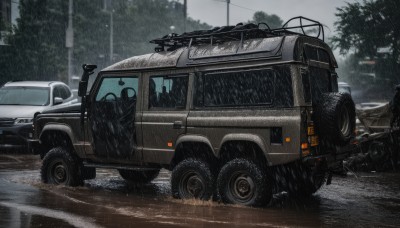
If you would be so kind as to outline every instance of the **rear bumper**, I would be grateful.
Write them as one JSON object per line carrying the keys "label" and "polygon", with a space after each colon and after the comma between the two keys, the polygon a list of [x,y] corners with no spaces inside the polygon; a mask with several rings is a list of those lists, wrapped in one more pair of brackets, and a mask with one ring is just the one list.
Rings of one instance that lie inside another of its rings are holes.
{"label": "rear bumper", "polygon": [[16,150],[21,151],[30,152],[30,145],[28,141],[28,139],[32,137],[33,133],[33,129],[32,124],[28,123],[30,124],[21,124],[4,127],[4,126],[0,127],[0,150],[5,150],[14,151]]}
{"label": "rear bumper", "polygon": [[340,166],[343,160],[344,160],[353,154],[361,151],[361,149],[360,145],[356,144],[350,144],[343,147],[339,147],[333,148],[320,155],[313,156],[309,156],[305,157],[301,160],[305,163],[311,166],[316,166],[323,162],[327,164],[327,168],[330,169],[335,169],[339,164]]}

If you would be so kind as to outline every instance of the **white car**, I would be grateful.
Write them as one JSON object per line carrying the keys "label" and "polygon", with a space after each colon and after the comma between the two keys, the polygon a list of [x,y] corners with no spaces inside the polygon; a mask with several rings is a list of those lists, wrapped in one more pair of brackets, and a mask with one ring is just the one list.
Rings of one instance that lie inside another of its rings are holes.
{"label": "white car", "polygon": [[76,102],[70,89],[67,85],[61,82],[53,81],[20,81],[16,82],[8,82],[0,88],[0,150],[11,149],[25,149],[30,146],[28,144],[28,139],[32,137],[32,122],[35,115],[51,107],[58,105],[67,105]]}

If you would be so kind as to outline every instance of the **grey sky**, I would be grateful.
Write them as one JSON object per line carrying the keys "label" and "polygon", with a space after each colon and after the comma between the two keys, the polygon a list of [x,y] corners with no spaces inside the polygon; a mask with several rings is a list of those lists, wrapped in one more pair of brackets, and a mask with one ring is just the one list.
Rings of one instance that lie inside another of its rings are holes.
{"label": "grey sky", "polygon": [[[336,19],[335,17],[336,7],[344,6],[348,2],[355,2],[358,0],[275,0],[231,0],[230,11],[230,24],[236,24],[240,22],[245,22],[252,18],[255,11],[263,11],[269,14],[275,14],[281,17],[285,21],[296,16],[304,16],[319,21],[328,27],[325,32],[328,37],[331,33],[329,30],[334,31],[333,23]],[[202,21],[214,26],[226,25],[226,4],[225,0],[188,0],[188,15],[194,19]],[[178,1],[183,3],[183,0],[178,0]],[[237,6],[245,7],[244,9]]]}

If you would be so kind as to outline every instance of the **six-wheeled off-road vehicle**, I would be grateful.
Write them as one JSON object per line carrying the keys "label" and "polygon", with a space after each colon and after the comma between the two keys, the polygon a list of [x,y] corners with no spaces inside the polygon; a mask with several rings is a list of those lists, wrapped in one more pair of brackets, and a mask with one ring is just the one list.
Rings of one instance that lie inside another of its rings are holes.
{"label": "six-wheeled off-road vehicle", "polygon": [[[130,182],[145,183],[154,179],[162,167],[172,171],[171,181],[172,195],[177,198],[196,198],[207,200],[216,195],[222,202],[254,206],[267,204],[275,191],[284,190],[292,194],[309,195],[318,190],[331,176],[332,170],[339,166],[350,150],[355,127],[355,107],[350,95],[338,92],[337,75],[335,71],[337,64],[330,48],[323,40],[323,28],[320,23],[301,17],[290,19],[290,23],[300,20],[300,26],[289,26],[288,22],[280,29],[270,29],[267,24],[250,24],[215,28],[210,30],[168,35],[151,41],[156,44],[155,53],[129,58],[101,70],[89,92],[86,91],[89,76],[95,69],[95,65],[85,65],[79,91],[82,101],[81,106],[52,110],[38,115],[34,122],[36,142],[35,151],[44,159],[40,175],[45,183],[72,185],[82,184],[84,179],[95,178],[95,168],[106,168],[117,169],[123,178]],[[305,34],[310,30],[318,33],[315,37]]]}

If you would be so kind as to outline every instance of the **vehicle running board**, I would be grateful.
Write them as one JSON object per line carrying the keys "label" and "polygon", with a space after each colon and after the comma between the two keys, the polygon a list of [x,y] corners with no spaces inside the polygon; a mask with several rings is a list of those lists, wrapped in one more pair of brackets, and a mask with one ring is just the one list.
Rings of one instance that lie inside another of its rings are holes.
{"label": "vehicle running board", "polygon": [[158,170],[161,168],[157,167],[146,167],[122,165],[103,164],[89,163],[83,162],[84,167],[102,168],[105,169],[119,169],[128,170],[143,171]]}

